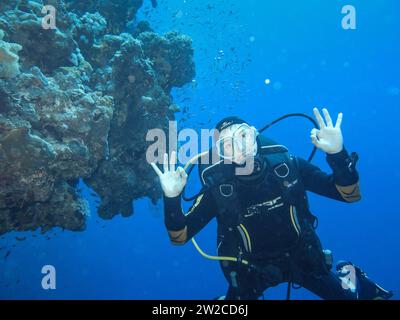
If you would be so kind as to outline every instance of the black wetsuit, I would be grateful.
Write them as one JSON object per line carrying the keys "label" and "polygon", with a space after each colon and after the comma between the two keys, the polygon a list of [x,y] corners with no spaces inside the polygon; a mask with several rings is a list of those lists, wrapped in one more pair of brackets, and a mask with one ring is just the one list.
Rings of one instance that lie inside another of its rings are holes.
{"label": "black wetsuit", "polygon": [[[238,181],[238,191],[242,208],[248,208],[262,203],[264,211],[260,214],[253,214],[251,210],[246,211],[241,221],[241,232],[227,232],[223,222],[217,213],[217,206],[214,195],[209,191],[198,197],[186,215],[182,212],[180,196],[175,198],[164,198],[165,212],[165,224],[172,242],[177,245],[186,243],[216,217],[218,224],[218,255],[223,256],[237,257],[240,251],[242,257],[251,261],[254,268],[235,262],[220,262],[229,286],[226,299],[258,299],[268,287],[289,281],[298,284],[324,299],[352,299],[357,297],[348,290],[344,290],[339,277],[325,266],[325,258],[319,240],[314,231],[311,220],[296,217],[304,235],[300,239],[294,226],[293,217],[287,214],[289,208],[282,203],[278,189],[265,182],[267,178],[263,175],[252,180]],[[349,166],[349,155],[344,148],[341,152],[325,157],[332,170],[332,174],[327,174],[302,158],[295,158],[298,170],[298,183],[300,187],[300,197],[306,200],[306,190],[338,201],[351,202],[358,201],[360,196],[357,171]]]}

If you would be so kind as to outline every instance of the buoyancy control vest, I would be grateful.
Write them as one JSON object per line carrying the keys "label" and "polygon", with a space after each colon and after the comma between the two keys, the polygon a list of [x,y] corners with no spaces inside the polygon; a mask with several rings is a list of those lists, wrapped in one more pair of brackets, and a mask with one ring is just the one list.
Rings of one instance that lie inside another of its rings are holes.
{"label": "buoyancy control vest", "polygon": [[[286,208],[290,223],[297,235],[296,240],[291,248],[286,248],[285,251],[304,250],[304,248],[314,249],[308,253],[302,252],[303,256],[309,254],[315,261],[315,266],[310,266],[311,271],[321,273],[321,261],[324,259],[320,242],[314,231],[316,217],[310,213],[306,192],[299,176],[297,159],[290,155],[287,148],[260,134],[257,139],[258,145],[258,150],[255,160],[254,170],[260,170],[255,179],[256,183],[269,183],[278,196],[276,199],[266,199],[262,204],[243,207],[240,197],[240,184],[245,183],[252,183],[252,176],[238,176],[235,171],[238,167],[234,164],[227,164],[222,161],[213,164],[199,165],[199,174],[204,187],[209,189],[215,200],[217,207],[218,234],[229,238],[236,237],[241,242],[239,254],[251,259],[256,256],[251,251],[251,238],[244,226],[245,216],[262,214],[278,205]],[[270,255],[276,256],[282,252],[274,252]],[[211,151],[206,156],[211,157]],[[270,254],[265,251],[266,257]],[[277,199],[280,201],[273,202]]]}

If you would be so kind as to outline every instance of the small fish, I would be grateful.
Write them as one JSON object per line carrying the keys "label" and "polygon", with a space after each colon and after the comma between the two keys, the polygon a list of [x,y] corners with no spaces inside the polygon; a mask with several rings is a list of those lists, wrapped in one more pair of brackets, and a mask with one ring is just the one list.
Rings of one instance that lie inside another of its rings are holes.
{"label": "small fish", "polygon": [[16,237],[14,238],[18,241],[22,241],[26,240],[26,237]]}
{"label": "small fish", "polygon": [[8,260],[7,259],[11,253],[11,251],[7,251],[7,252],[4,257],[4,260]]}
{"label": "small fish", "polygon": [[94,197],[97,197],[97,194],[93,192],[90,192],[90,195]]}

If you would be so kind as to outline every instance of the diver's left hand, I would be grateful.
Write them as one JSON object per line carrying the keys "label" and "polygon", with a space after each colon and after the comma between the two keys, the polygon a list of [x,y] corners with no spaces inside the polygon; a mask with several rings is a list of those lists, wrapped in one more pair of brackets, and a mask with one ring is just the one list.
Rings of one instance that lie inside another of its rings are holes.
{"label": "diver's left hand", "polygon": [[313,111],[319,125],[320,129],[312,128],[311,135],[311,139],[313,144],[318,148],[329,154],[334,154],[342,151],[343,147],[343,138],[342,133],[340,128],[343,116],[343,114],[339,112],[335,126],[333,126],[332,120],[327,109],[325,108],[322,109],[325,118],[325,122],[318,109],[314,107]]}

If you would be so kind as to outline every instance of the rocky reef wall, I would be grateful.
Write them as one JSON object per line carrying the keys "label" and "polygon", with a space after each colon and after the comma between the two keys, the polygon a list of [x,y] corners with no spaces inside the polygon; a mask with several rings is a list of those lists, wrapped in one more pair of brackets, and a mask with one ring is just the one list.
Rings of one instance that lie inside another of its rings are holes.
{"label": "rocky reef wall", "polygon": [[[54,227],[77,231],[84,229],[89,206],[75,188],[81,178],[101,197],[98,213],[102,218],[109,219],[118,214],[129,216],[133,214],[132,201],[145,196],[155,202],[161,195],[155,176],[145,158],[146,143],[145,136],[150,128],[161,128],[168,132],[168,122],[178,110],[172,99],[170,92],[173,87],[180,87],[192,80],[195,75],[191,38],[174,32],[163,35],[155,34],[146,22],[136,22],[136,14],[144,0],[90,0],[86,1],[58,0],[2,0],[0,4],[0,234],[11,231],[33,230],[40,228],[44,232]],[[52,5],[56,10],[56,29],[43,29],[44,5]],[[127,24],[133,32],[127,33]]]}

